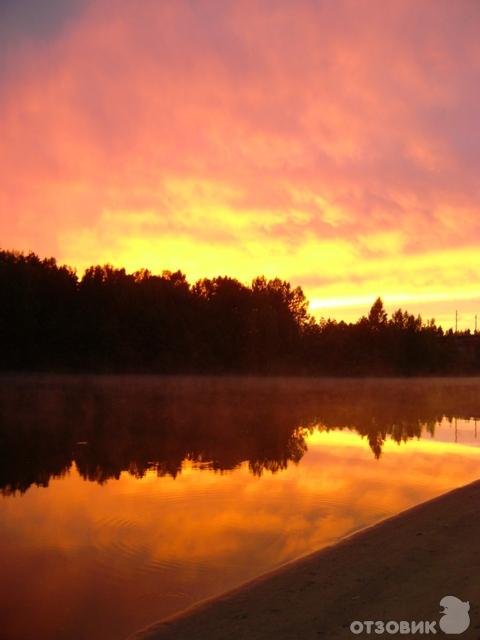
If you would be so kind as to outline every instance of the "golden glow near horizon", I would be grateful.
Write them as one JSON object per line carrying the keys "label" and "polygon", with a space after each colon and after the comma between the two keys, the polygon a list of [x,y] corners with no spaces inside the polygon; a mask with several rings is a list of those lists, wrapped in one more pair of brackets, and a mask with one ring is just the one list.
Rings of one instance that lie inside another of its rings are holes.
{"label": "golden glow near horizon", "polygon": [[303,287],[315,315],[356,320],[380,294],[390,311],[399,306],[452,327],[456,309],[460,310],[459,328],[473,328],[474,315],[480,312],[480,207],[478,196],[480,142],[475,130],[480,94],[480,48],[478,44],[479,6],[465,0],[442,4],[412,0],[328,3],[305,0],[275,5],[258,1],[147,2],[134,8],[121,0],[113,11],[108,0],[67,0],[42,7],[41,16],[35,0],[26,0],[22,9],[10,2],[0,7],[0,91],[0,247],[52,255],[82,271],[88,265],[107,262],[133,270],[144,267],[156,272],[182,269],[191,282],[203,276],[230,275],[248,283],[255,275],[278,276]]}
{"label": "golden glow near horizon", "polygon": [[[314,432],[307,437],[308,451],[298,465],[292,464],[275,474],[265,471],[261,477],[252,476],[246,462],[231,471],[222,474],[184,462],[181,474],[174,478],[150,471],[140,480],[126,471],[102,484],[82,480],[74,464],[66,476],[49,480],[49,488],[31,486],[23,496],[2,498],[2,543],[5,549],[5,584],[29,585],[21,600],[34,615],[38,636],[53,637],[58,627],[79,629],[89,638],[89,625],[96,629],[117,624],[120,637],[130,625],[133,631],[202,599],[225,591],[281,564],[319,549],[353,532],[477,478],[480,448],[473,434],[473,421],[458,420],[460,443],[432,440],[427,437],[399,444],[387,438],[380,460],[375,460],[366,439],[351,431]],[[29,637],[32,619],[18,615],[13,622],[18,637]],[[453,426],[445,422],[436,428],[436,437],[453,439]],[[84,601],[98,603],[89,616],[85,616]],[[5,594],[7,604],[18,592],[11,586]],[[32,562],[42,570],[31,573]],[[57,597],[53,602],[50,589],[54,588]],[[23,561],[27,549],[30,563]]]}

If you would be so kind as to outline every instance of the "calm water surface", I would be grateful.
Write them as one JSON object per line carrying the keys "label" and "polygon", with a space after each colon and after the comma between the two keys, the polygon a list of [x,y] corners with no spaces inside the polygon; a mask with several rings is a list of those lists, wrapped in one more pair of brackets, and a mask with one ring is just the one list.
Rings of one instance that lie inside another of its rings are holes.
{"label": "calm water surface", "polygon": [[276,566],[331,543],[355,530],[479,477],[480,452],[476,418],[480,418],[479,380],[354,381],[350,380],[58,377],[1,379],[0,384],[0,567],[0,639],[5,640],[120,640],[136,630],[197,601],[225,591]]}

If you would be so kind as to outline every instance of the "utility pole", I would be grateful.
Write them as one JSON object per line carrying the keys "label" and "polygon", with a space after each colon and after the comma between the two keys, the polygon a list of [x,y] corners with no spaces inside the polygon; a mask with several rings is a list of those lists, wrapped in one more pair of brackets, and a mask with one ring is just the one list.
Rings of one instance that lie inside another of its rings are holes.
{"label": "utility pole", "polygon": [[475,329],[474,333],[477,334],[477,314],[475,314]]}
{"label": "utility pole", "polygon": [[459,332],[458,331],[458,310],[456,310],[455,313],[455,333]]}

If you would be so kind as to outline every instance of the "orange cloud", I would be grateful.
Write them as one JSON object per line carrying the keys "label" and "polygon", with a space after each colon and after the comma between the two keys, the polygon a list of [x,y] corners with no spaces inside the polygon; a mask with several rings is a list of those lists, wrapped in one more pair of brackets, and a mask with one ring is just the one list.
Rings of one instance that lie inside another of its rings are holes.
{"label": "orange cloud", "polygon": [[4,8],[5,61],[0,72],[0,229],[2,246],[53,254],[81,269],[93,262],[185,270],[190,278],[223,273],[247,280],[256,274],[279,275],[303,286],[319,312],[342,315],[345,308],[381,295],[427,314],[448,317],[443,300],[471,315],[480,296],[478,173],[480,141],[476,125],[479,98],[480,52],[476,30],[480,11],[475,2],[360,2],[345,0],[331,4],[308,0],[270,4],[255,1],[143,2],[140,7],[123,0],[112,6],[105,0],[51,2],[42,19],[26,11],[20,18],[13,8]]}

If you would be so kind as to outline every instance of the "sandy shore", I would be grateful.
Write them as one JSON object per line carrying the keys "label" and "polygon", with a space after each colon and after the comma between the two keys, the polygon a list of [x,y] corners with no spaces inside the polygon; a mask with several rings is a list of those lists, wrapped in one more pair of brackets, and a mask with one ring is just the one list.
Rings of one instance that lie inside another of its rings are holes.
{"label": "sandy shore", "polygon": [[[437,620],[441,617],[439,603],[443,596],[453,595],[470,602],[470,629],[457,637],[463,640],[480,637],[480,480],[413,508],[295,562],[284,566],[218,598],[207,601],[132,636],[129,640],[297,640],[374,637],[392,637],[387,634],[355,635],[350,632],[350,623],[355,620]],[[443,636],[437,623],[437,635]]]}

